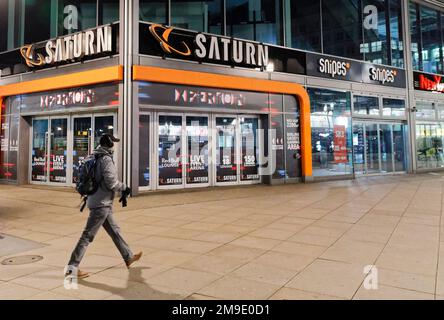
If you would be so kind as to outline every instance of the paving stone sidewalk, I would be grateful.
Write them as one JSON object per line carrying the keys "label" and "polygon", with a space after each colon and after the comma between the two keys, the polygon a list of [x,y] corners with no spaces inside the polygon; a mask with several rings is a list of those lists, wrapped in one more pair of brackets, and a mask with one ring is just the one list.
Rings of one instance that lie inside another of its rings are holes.
{"label": "paving stone sidewalk", "polygon": [[[275,186],[250,186],[158,193],[131,198],[127,208],[123,209],[116,204],[116,216],[124,236],[134,251],[143,250],[144,255],[140,263],[127,270],[110,238],[102,229],[89,248],[81,268],[94,274],[79,283],[77,289],[66,290],[63,284],[63,269],[86,221],[87,215],[78,212],[79,196],[70,189],[56,189],[28,186],[23,187],[0,185],[0,234],[38,243],[36,247],[19,248],[7,256],[0,257],[0,261],[12,256],[41,255],[44,260],[24,265],[0,265],[0,299],[325,299],[444,299],[444,220],[442,222],[444,174],[431,174],[382,176],[343,181]],[[370,273],[378,278],[378,290],[367,290],[364,284],[368,282],[364,270],[367,265],[375,266]]]}

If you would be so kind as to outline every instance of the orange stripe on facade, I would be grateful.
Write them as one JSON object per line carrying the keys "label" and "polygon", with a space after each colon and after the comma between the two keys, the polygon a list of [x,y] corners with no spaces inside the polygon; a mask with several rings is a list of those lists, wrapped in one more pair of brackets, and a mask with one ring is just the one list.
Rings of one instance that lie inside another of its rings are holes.
{"label": "orange stripe on facade", "polygon": [[50,77],[34,80],[0,86],[0,99],[9,96],[39,92],[85,86],[108,82],[119,81],[123,79],[123,66],[113,66],[104,68],[85,71]]}
{"label": "orange stripe on facade", "polygon": [[133,80],[167,83],[195,86],[220,88],[271,93],[289,94],[297,97],[300,107],[302,168],[303,176],[308,177],[312,176],[312,160],[311,137],[310,112],[310,104],[309,97],[305,89],[300,85],[295,83],[278,81],[266,80],[201,72],[143,66],[133,66]]}

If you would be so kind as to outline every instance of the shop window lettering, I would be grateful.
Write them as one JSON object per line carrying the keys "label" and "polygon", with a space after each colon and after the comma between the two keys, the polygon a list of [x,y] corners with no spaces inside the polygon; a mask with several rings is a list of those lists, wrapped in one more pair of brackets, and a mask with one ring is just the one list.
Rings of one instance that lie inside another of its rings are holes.
{"label": "shop window lettering", "polygon": [[61,93],[41,96],[40,101],[40,106],[42,110],[46,109],[50,109],[51,107],[58,106],[64,106],[80,104],[85,105],[94,104],[95,92],[89,88],[88,90],[84,90],[72,91],[65,93]]}
{"label": "shop window lettering", "polygon": [[370,30],[378,30],[378,11],[376,6],[372,5],[369,5],[365,6],[363,11],[365,16],[364,18],[363,25],[365,29]]}
{"label": "shop window lettering", "polygon": [[70,30],[78,30],[78,10],[76,6],[72,5],[69,5],[65,6],[64,11],[63,11],[66,16],[64,19],[64,28],[69,31]]}

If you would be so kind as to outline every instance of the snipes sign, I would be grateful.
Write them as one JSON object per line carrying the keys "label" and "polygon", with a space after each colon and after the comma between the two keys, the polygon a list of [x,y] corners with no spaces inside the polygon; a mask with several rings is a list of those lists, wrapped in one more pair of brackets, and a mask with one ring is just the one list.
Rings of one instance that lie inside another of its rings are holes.
{"label": "snipes sign", "polygon": [[48,40],[42,47],[42,44],[34,44],[26,45],[20,48],[20,53],[27,66],[31,68],[49,66],[57,64],[76,61],[91,57],[107,54],[111,54],[114,50],[113,45],[113,33],[111,25],[98,27],[98,28],[60,37],[53,40]]}

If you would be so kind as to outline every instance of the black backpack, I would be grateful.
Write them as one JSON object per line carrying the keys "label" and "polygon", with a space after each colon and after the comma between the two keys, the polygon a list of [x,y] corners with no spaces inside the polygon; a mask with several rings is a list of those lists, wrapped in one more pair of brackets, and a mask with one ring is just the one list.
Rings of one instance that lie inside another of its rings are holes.
{"label": "black backpack", "polygon": [[83,202],[80,211],[82,212],[86,204],[87,197],[97,192],[100,183],[96,179],[95,171],[98,161],[103,155],[90,155],[81,161],[77,174],[76,188],[77,192],[81,195]]}

